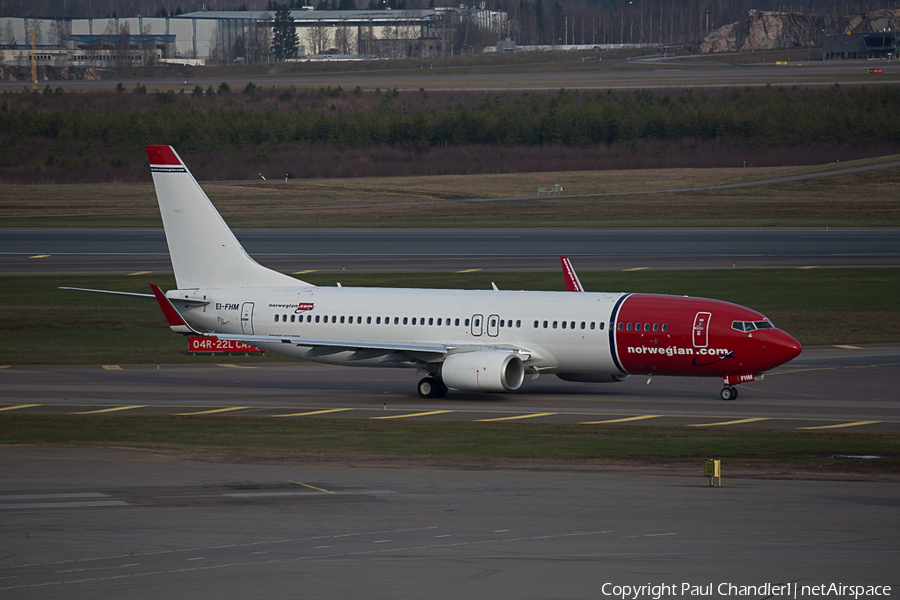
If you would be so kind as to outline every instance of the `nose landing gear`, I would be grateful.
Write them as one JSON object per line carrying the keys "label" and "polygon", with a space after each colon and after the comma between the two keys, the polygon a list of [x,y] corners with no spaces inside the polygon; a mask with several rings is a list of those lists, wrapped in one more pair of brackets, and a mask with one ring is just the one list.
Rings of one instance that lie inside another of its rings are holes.
{"label": "nose landing gear", "polygon": [[738,396],[738,391],[736,387],[732,386],[726,386],[721,389],[720,396],[723,401],[730,401],[735,400]]}

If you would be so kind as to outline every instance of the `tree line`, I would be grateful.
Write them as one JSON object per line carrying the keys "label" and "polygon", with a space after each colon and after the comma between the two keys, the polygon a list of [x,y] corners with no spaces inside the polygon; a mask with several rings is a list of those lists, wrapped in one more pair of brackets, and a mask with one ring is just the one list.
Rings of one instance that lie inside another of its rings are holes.
{"label": "tree line", "polygon": [[73,146],[101,143],[112,151],[141,146],[154,139],[166,139],[181,146],[198,150],[285,141],[326,142],[354,148],[383,144],[489,144],[509,146],[555,144],[584,147],[596,144],[643,139],[723,139],[733,143],[769,146],[816,142],[900,143],[900,88],[890,86],[843,89],[836,85],[826,89],[748,88],[705,93],[688,88],[675,94],[642,90],[634,92],[581,92],[485,94],[478,93],[436,94],[417,92],[342,90],[338,88],[311,90],[260,88],[250,83],[242,92],[233,92],[225,85],[189,94],[163,93],[149,95],[139,83],[133,96],[147,95],[143,102],[94,101],[80,108],[75,96],[47,89],[44,94],[4,94],[0,111],[0,133],[8,143],[36,138],[56,144],[64,152]]}
{"label": "tree line", "polygon": [[714,143],[720,146],[761,149],[832,147],[876,147],[895,151],[900,141],[900,88],[888,86],[844,89],[836,85],[825,89],[755,88],[708,91],[653,92],[571,91],[496,94],[448,92],[349,91],[331,87],[315,90],[262,88],[251,83],[242,90],[231,90],[226,84],[186,93],[164,92],[150,93],[140,84],[132,90],[74,95],[48,86],[43,93],[4,93],[0,99],[0,179],[10,180],[10,174],[50,165],[76,172],[87,164],[121,166],[122,157],[141,157],[145,144],[173,144],[184,157],[246,153],[249,149],[264,164],[268,152],[286,148],[322,149],[326,160],[340,161],[342,152],[363,157],[388,148],[399,149],[404,156],[457,148],[497,148],[496,154],[503,157],[509,149],[548,148],[592,149],[654,144]]}

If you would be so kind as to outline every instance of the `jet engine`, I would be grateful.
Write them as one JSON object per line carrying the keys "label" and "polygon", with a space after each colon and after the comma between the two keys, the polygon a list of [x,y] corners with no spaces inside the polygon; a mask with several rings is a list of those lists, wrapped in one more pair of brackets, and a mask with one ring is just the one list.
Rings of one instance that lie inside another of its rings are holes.
{"label": "jet engine", "polygon": [[524,379],[525,368],[523,362],[517,355],[502,351],[477,351],[449,355],[444,361],[441,370],[441,379],[446,386],[463,391],[477,391],[492,392],[515,391],[520,387]]}
{"label": "jet engine", "polygon": [[627,379],[631,376],[626,374],[592,373],[558,373],[557,377],[565,381],[575,382],[598,383],[620,382]]}

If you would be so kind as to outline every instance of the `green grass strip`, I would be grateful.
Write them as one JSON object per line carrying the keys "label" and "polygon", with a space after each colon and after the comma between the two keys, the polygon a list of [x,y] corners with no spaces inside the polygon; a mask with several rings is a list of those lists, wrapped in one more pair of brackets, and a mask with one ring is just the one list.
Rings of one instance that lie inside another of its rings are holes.
{"label": "green grass strip", "polygon": [[[355,419],[296,419],[221,417],[30,415],[8,415],[0,417],[0,444],[142,448],[147,449],[264,454],[282,456],[338,455],[423,458],[428,457],[478,457],[520,459],[550,459],[574,461],[609,460],[650,464],[698,462],[708,458],[726,459],[730,464],[792,468],[808,468],[890,473],[900,472],[900,436],[890,433],[741,429],[570,425],[554,424],[433,422],[395,422]],[[850,457],[872,454],[883,458],[861,461]]]}

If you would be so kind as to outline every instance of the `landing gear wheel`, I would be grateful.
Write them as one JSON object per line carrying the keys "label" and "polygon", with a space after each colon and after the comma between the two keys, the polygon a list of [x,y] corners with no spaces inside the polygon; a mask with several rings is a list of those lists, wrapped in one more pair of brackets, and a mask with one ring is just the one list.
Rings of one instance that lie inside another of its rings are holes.
{"label": "landing gear wheel", "polygon": [[736,388],[732,386],[727,386],[722,388],[720,395],[721,399],[725,401],[730,401],[735,400],[738,396],[738,392]]}
{"label": "landing gear wheel", "polygon": [[426,377],[419,381],[417,388],[418,395],[423,398],[437,398],[445,396],[449,390],[440,380],[430,377]]}

